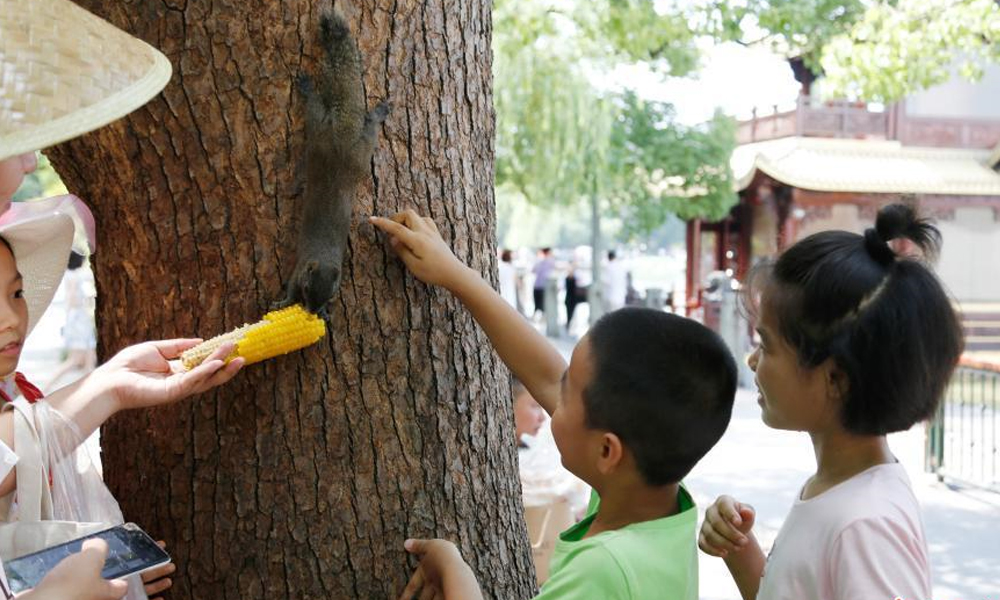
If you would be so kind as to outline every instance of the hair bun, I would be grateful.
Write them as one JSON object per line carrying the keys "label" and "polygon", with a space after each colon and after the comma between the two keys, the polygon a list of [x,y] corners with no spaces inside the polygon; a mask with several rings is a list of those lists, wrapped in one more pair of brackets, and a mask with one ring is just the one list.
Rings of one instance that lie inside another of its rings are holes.
{"label": "hair bun", "polygon": [[878,262],[884,265],[891,264],[896,258],[895,254],[886,241],[875,228],[866,228],[864,235],[864,241],[866,250],[871,257]]}
{"label": "hair bun", "polygon": [[867,251],[879,262],[885,263],[889,260],[883,250],[874,248],[880,245],[886,247],[889,255],[895,256],[892,250],[886,245],[888,241],[899,238],[908,239],[920,249],[925,260],[932,261],[939,255],[941,244],[940,231],[927,220],[919,216],[913,205],[897,203],[885,206],[878,211],[874,230],[867,230],[865,236]]}

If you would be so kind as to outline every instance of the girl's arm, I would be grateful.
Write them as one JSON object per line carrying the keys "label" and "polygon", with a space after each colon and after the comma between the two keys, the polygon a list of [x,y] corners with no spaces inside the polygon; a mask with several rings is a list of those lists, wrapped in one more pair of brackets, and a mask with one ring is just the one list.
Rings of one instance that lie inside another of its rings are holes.
{"label": "girl's arm", "polygon": [[724,557],[725,562],[739,590],[743,600],[755,600],[758,592],[766,561],[766,558],[752,532],[748,537],[746,546]]}
{"label": "girl's arm", "polygon": [[198,367],[187,372],[176,360],[183,351],[197,344],[201,340],[187,339],[145,342],[125,348],[108,361],[74,384],[58,390],[46,398],[50,405],[75,424],[84,440],[114,414],[120,410],[156,406],[175,402],[210,389],[227,381],[233,377],[245,361],[239,357],[226,365],[224,359],[232,349],[232,342],[222,345]]}
{"label": "girl's arm", "polygon": [[[237,373],[245,361],[240,357],[226,365],[223,360],[233,348],[231,343],[222,345],[198,367],[187,371],[175,360],[183,351],[197,344],[200,340],[181,339],[147,342],[125,348],[106,363],[76,382],[53,393],[44,400],[74,424],[79,431],[81,441],[87,438],[111,416],[120,410],[168,404],[207,390],[226,382]],[[0,440],[17,454],[17,449],[14,444],[14,411],[7,410],[0,413]],[[16,473],[13,469],[0,485],[0,497],[9,493],[16,487]]]}
{"label": "girl's arm", "polygon": [[752,506],[741,503],[728,496],[720,496],[706,511],[698,542],[702,551],[710,555],[723,558],[744,600],[756,600],[766,561],[765,556],[752,532],[752,528],[755,518],[755,512]]}

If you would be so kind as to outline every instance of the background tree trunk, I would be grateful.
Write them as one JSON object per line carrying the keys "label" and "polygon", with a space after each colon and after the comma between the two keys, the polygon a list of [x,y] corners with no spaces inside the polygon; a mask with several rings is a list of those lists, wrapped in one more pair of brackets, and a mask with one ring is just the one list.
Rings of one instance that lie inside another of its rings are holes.
{"label": "background tree trunk", "polygon": [[[457,541],[491,598],[524,598],[535,588],[522,511],[507,375],[480,330],[450,296],[409,278],[364,217],[412,206],[432,216],[461,259],[495,279],[490,22],[489,0],[359,1],[341,6],[362,50],[369,107],[386,97],[394,104],[374,158],[373,179],[359,190],[343,285],[332,309],[329,336],[303,352],[249,367],[223,390],[179,405],[118,415],[104,429],[105,475],[128,517],[167,541],[180,569],[172,599],[383,598],[398,595],[411,569],[401,545],[406,536],[440,535]],[[176,68],[164,94],[126,119],[49,152],[70,189],[91,203],[100,226],[96,262],[100,355],[105,358],[128,344],[148,339],[200,335],[206,338],[264,315],[294,266],[303,105],[295,79],[316,64],[318,20],[330,3],[305,0],[83,0],[80,4],[163,50]]]}

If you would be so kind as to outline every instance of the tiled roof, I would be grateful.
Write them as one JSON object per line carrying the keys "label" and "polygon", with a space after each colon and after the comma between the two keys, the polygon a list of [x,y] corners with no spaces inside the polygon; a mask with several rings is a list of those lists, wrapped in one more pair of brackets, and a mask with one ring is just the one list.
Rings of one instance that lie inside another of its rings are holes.
{"label": "tiled roof", "polygon": [[746,189],[757,169],[786,184],[803,189],[833,192],[937,194],[948,195],[1000,195],[1000,174],[990,168],[991,150],[981,150],[903,146],[897,141],[789,137],[780,139],[741,145],[734,151],[731,162],[737,190]]}

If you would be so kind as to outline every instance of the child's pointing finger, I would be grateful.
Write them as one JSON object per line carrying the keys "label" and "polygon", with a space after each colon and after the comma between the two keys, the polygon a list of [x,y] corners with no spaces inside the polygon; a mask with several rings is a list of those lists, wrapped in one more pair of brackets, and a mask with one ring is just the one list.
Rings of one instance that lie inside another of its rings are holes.
{"label": "child's pointing finger", "polygon": [[384,232],[392,236],[409,246],[416,242],[416,235],[409,227],[394,220],[376,216],[371,216],[368,221]]}

